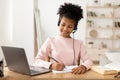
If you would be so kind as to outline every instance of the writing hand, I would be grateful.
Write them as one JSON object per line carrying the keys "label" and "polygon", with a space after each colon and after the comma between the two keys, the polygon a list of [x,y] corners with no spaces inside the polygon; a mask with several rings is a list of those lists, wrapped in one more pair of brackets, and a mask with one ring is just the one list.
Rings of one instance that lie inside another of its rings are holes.
{"label": "writing hand", "polygon": [[86,72],[87,70],[87,68],[85,66],[81,65],[80,66],[72,69],[72,73],[75,74],[82,74]]}
{"label": "writing hand", "polygon": [[64,64],[55,62],[56,63],[52,63],[50,67],[50,69],[55,70],[59,70],[60,71],[64,69],[65,65]]}

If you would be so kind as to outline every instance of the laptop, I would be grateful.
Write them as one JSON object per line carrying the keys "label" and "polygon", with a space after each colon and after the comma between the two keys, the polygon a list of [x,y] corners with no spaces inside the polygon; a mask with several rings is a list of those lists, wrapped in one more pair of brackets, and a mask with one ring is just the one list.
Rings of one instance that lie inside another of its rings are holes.
{"label": "laptop", "polygon": [[46,73],[51,72],[51,70],[46,68],[33,66],[29,66],[25,52],[26,51],[22,48],[13,47],[7,46],[1,46],[3,52],[4,58],[5,56],[6,63],[8,67],[9,70],[20,73],[28,75],[36,75]]}

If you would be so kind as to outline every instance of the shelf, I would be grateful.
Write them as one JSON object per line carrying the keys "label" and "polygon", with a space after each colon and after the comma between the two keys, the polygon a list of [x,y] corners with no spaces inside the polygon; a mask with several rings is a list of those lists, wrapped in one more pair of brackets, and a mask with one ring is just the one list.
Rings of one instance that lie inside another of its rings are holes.
{"label": "shelf", "polygon": [[[100,0],[100,4],[99,1],[99,0],[98,1],[98,2],[96,2],[92,0],[90,0],[94,2],[92,3],[88,3],[89,6],[86,6],[86,38],[85,36],[86,41],[86,45],[87,51],[91,58],[92,59],[96,61],[96,60],[99,61],[101,56],[105,56],[105,52],[109,50],[120,51],[120,5],[117,4],[120,4],[120,0],[119,1],[119,3],[116,3],[116,0],[112,0],[112,1],[110,0],[102,2]],[[114,1],[115,3],[115,4],[113,3]]]}
{"label": "shelf", "polygon": [[[86,26],[87,24],[86,29],[86,44],[89,45],[88,41],[89,42],[94,42],[93,48],[99,48],[99,47],[101,44],[107,46],[107,49],[114,49],[114,51],[117,47],[115,49],[116,44],[119,45],[120,45],[120,42],[116,40],[119,40],[120,40],[120,39],[116,37],[117,33],[120,34],[119,29],[120,31],[120,19],[119,15],[120,11],[119,8],[120,10],[120,6],[96,6],[92,5],[94,6],[86,6],[86,13],[87,11],[86,18]],[[95,34],[91,32],[93,30],[98,31],[96,32],[97,36],[93,37],[95,36],[90,36]],[[116,41],[118,42],[118,44],[115,42]],[[119,14],[116,14],[117,13]]]}
{"label": "shelf", "polygon": [[112,40],[112,38],[94,38],[86,37],[86,39],[93,40],[99,40],[97,39],[102,40]]}
{"label": "shelf", "polygon": [[101,48],[103,49],[99,48],[88,48],[87,46],[87,50],[92,50],[96,51],[100,50],[98,51],[103,50],[105,51],[109,49],[105,48]]}
{"label": "shelf", "polygon": [[104,51],[111,50],[116,51],[120,51],[120,48],[88,48],[87,46],[87,50],[97,51],[95,52],[100,51]]}
{"label": "shelf", "polygon": [[[115,28],[106,27],[86,27],[89,29],[107,29],[111,30],[112,29],[116,30],[117,29]],[[120,29],[120,28],[117,28],[118,29]]]}
{"label": "shelf", "polygon": [[120,6],[87,6],[87,8],[120,8]]}
{"label": "shelf", "polygon": [[91,16],[86,17],[89,19],[93,18],[96,19],[114,19],[114,17],[103,17],[99,16],[97,17]]}

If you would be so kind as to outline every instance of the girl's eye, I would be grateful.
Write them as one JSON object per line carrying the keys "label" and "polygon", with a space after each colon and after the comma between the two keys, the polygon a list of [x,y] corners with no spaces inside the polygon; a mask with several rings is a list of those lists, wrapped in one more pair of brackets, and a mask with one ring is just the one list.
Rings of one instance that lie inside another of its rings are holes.
{"label": "girl's eye", "polygon": [[[70,28],[74,28],[74,26],[73,25],[69,25],[66,27]],[[59,24],[63,27],[65,27],[67,25],[63,23],[64,24]]]}
{"label": "girl's eye", "polygon": [[65,26],[65,24],[61,24],[61,26]]}
{"label": "girl's eye", "polygon": [[75,27],[71,25],[67,27],[72,28]]}
{"label": "girl's eye", "polygon": [[61,24],[62,27],[66,26],[64,25],[66,24]]}

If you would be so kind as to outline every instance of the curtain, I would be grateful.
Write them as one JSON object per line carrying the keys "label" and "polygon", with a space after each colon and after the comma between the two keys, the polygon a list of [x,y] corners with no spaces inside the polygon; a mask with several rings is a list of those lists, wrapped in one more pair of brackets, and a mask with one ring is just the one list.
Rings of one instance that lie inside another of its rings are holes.
{"label": "curtain", "polygon": [[35,53],[38,52],[38,51],[42,44],[42,38],[41,31],[40,18],[40,10],[39,9],[35,9],[34,13],[35,25],[34,30],[35,28]]}

